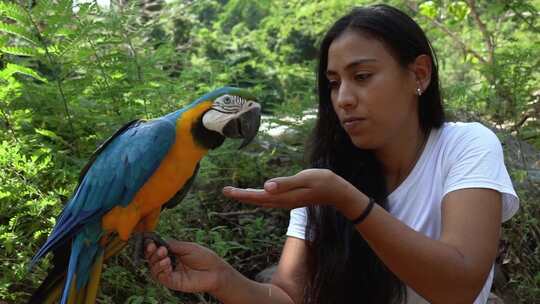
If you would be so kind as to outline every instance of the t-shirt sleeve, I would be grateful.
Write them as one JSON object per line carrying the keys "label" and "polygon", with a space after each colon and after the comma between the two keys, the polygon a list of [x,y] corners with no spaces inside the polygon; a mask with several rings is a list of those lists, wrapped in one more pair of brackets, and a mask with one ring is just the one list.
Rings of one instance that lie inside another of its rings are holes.
{"label": "t-shirt sleeve", "polygon": [[511,218],[517,211],[519,207],[519,201],[504,163],[503,150],[500,142],[496,135],[489,129],[478,123],[475,123],[458,133],[450,145],[450,149],[449,156],[450,160],[447,178],[445,179],[443,196],[450,192],[460,189],[469,188],[486,188],[496,190],[502,194],[502,220],[503,222]]}
{"label": "t-shirt sleeve", "polygon": [[301,208],[292,209],[290,212],[290,219],[289,224],[286,235],[289,236],[305,240],[305,232],[307,221],[307,214],[306,207],[299,207]]}

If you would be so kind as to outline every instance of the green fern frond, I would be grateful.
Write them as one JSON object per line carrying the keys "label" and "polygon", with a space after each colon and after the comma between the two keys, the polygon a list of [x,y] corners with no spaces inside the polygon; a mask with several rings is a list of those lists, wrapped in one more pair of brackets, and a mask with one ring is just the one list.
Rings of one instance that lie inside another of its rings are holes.
{"label": "green fern frond", "polygon": [[56,3],[52,3],[54,2],[50,0],[39,0],[41,1],[36,1],[36,5],[32,8],[32,15],[35,16],[41,16],[45,15],[54,7],[56,10]]}
{"label": "green fern frond", "polygon": [[3,46],[4,46],[8,43],[9,39],[7,38],[10,38],[6,35],[0,35],[0,47]]}
{"label": "green fern frond", "polygon": [[30,68],[15,64],[11,63],[7,63],[7,67],[2,70],[0,70],[0,79],[7,79],[13,75],[17,73],[29,76],[47,83],[47,80],[38,74],[37,72]]}
{"label": "green fern frond", "polygon": [[12,24],[8,24],[0,22],[0,32],[3,32],[11,34],[26,40],[36,45],[39,45],[39,42],[38,42],[36,37],[29,31],[17,25]]}
{"label": "green fern frond", "polygon": [[0,2],[0,16],[3,16],[23,24],[29,26],[31,25],[31,23],[27,13],[22,7],[14,3],[1,1],[3,2]]}
{"label": "green fern frond", "polygon": [[26,56],[31,57],[36,56],[40,53],[38,49],[34,48],[27,47],[11,46],[2,46],[0,43],[0,53],[2,53],[20,56]]}

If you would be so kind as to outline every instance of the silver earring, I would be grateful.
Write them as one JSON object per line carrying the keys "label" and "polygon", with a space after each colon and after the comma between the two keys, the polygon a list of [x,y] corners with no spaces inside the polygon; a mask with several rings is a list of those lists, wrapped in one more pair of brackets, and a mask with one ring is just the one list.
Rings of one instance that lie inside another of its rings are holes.
{"label": "silver earring", "polygon": [[422,94],[422,90],[418,87],[417,86],[416,92],[418,96],[421,96]]}

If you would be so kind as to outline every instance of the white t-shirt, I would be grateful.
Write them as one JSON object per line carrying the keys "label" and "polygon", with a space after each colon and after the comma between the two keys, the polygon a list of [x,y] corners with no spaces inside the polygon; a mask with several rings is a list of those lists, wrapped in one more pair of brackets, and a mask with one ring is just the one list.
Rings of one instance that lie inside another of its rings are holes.
{"label": "white t-shirt", "polygon": [[[449,192],[466,188],[487,188],[499,191],[502,195],[502,222],[508,220],[517,212],[519,205],[519,200],[514,190],[508,173],[504,164],[503,151],[499,140],[493,132],[479,123],[445,123],[441,128],[432,130],[421,156],[413,169],[406,179],[388,196],[389,213],[400,220],[413,229],[433,239],[439,239],[441,232],[441,204],[444,197]],[[307,219],[305,207],[291,210],[287,235],[305,240],[305,230]],[[493,266],[484,286],[474,304],[485,304],[488,298],[492,284],[494,271]],[[407,304],[420,304],[428,302],[408,287],[408,297]]]}

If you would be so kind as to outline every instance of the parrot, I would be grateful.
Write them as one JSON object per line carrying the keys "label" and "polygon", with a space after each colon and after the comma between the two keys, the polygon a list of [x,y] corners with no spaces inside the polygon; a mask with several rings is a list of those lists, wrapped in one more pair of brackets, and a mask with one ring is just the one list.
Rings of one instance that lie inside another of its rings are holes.
{"label": "parrot", "polygon": [[104,260],[119,253],[131,239],[141,235],[163,243],[162,239],[150,237],[158,223],[161,211],[166,208],[173,208],[185,197],[196,176],[202,159],[210,150],[218,148],[226,138],[244,139],[238,148],[242,148],[254,139],[260,126],[261,106],[247,90],[234,87],[222,87],[200,97],[183,108],[160,117],[148,120],[139,119],[128,122],[97,148],[81,171],[77,187],[65,205],[47,239],[31,260],[29,270],[48,253],[53,252],[52,268],[43,282],[33,294],[28,303],[54,303],[60,299],[60,304],[85,303],[95,303]]}

